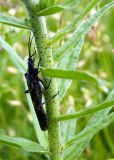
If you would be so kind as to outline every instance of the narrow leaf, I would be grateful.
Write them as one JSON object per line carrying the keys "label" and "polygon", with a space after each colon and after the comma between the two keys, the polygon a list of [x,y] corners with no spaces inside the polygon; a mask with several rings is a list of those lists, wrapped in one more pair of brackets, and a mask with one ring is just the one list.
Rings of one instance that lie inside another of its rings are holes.
{"label": "narrow leaf", "polygon": [[114,100],[108,100],[110,101],[106,101],[99,104],[95,106],[84,110],[85,111],[80,111],[74,114],[67,115],[59,117],[58,120],[61,121],[68,120],[76,118],[80,118],[87,115],[88,114],[93,113],[98,111],[109,107],[113,105],[114,105]]}
{"label": "narrow leaf", "polygon": [[[64,155],[66,157],[68,157],[64,160],[71,160],[75,158],[73,157],[79,157],[80,155],[88,144],[94,135],[102,129],[110,124],[113,120],[114,115],[113,115],[114,113],[108,115],[108,114],[110,111],[112,107],[109,107],[109,108],[102,110],[96,113],[92,116],[88,122],[88,123],[84,129],[71,140],[70,141],[66,143],[66,149]],[[108,100],[113,99],[114,97],[114,90],[112,90],[107,99]]]}
{"label": "narrow leaf", "polygon": [[65,9],[67,9],[74,6],[77,2],[78,1],[80,0],[72,0],[74,1],[69,1],[66,3],[65,3],[58,5],[52,5],[42,10],[37,13],[38,16],[45,16],[49,15],[54,14],[61,11]]}
{"label": "narrow leaf", "polygon": [[49,43],[52,44],[61,38],[61,37],[75,29],[77,25],[86,15],[99,1],[100,0],[91,0],[87,5],[85,8],[78,16],[74,17],[74,18],[70,24],[69,24],[64,28],[58,31],[52,39],[53,40]]}
{"label": "narrow leaf", "polygon": [[95,14],[87,20],[86,21],[81,23],[76,30],[72,37],[62,46],[56,51],[55,55],[58,54],[56,55],[60,55],[64,54],[69,51],[72,50],[72,46],[78,43],[81,37],[84,36],[85,36],[85,35],[90,29],[99,18],[109,9],[113,6],[114,6],[114,2],[108,4],[102,8]]}
{"label": "narrow leaf", "polygon": [[42,10],[37,13],[38,16],[45,16],[49,15],[54,14],[61,11],[61,10],[65,9],[65,7],[60,5],[53,5],[53,6],[46,8]]}
{"label": "narrow leaf", "polygon": [[26,71],[26,67],[25,63],[13,48],[1,37],[0,38],[0,43],[1,47],[3,47],[7,52],[12,60],[16,67],[20,72],[25,73]]}
{"label": "narrow leaf", "polygon": [[[61,139],[63,144],[67,141],[69,141],[71,139],[75,136],[76,127],[76,123],[77,123],[76,119],[74,119],[70,121],[61,122],[61,132],[62,138]],[[71,108],[70,106],[67,112],[67,114],[75,113],[74,107],[71,106]]]}
{"label": "narrow leaf", "polygon": [[42,68],[43,73],[47,76],[50,77],[59,78],[72,79],[84,81],[90,82],[98,84],[101,84],[102,81],[93,75],[89,73],[83,71],[75,70],[77,71],[68,70],[54,69],[52,69]]}
{"label": "narrow leaf", "polygon": [[54,5],[54,0],[40,0],[35,7],[36,13],[40,13],[38,12],[45,10],[47,8],[49,8]]}
{"label": "narrow leaf", "polygon": [[8,136],[0,134],[0,142],[6,144],[19,147],[23,149],[28,152],[34,152],[43,153],[47,153],[47,152],[42,146],[37,143],[24,138],[15,138]]}
{"label": "narrow leaf", "polygon": [[[60,61],[59,62],[58,68],[66,70],[68,69],[71,70],[75,70],[75,69],[77,65],[78,59],[82,46],[84,42],[84,37],[82,37],[78,43],[74,48],[71,49],[73,50],[67,50],[65,55],[63,57],[63,55],[59,55],[58,59],[59,57],[60,59],[60,56],[62,57]],[[60,100],[63,98],[67,90],[70,86],[71,84],[71,80],[66,80],[60,79],[56,82],[58,82],[59,94]]]}
{"label": "narrow leaf", "polygon": [[101,130],[102,129],[106,127],[114,121],[114,113],[109,114],[108,116],[102,117],[103,118],[97,120],[97,123],[94,124],[85,129],[80,133],[77,135],[74,143],[70,148],[66,149],[65,153],[64,154],[64,159],[67,160],[71,160],[75,159],[76,156],[78,158],[83,150],[84,150],[85,146],[87,146],[89,142],[95,134]]}
{"label": "narrow leaf", "polygon": [[6,24],[12,26],[20,28],[28,29],[32,28],[31,27],[25,24],[25,21],[20,19],[13,16],[6,15],[2,13],[0,13],[0,23]]}
{"label": "narrow leaf", "polygon": [[41,8],[46,8],[50,6],[54,5],[54,1],[56,0],[40,0],[39,4]]}
{"label": "narrow leaf", "polygon": [[[65,69],[69,68],[70,70],[74,70],[77,63],[78,57],[80,53],[81,48],[83,44],[83,40],[85,35],[89,30],[94,23],[108,10],[112,7],[114,6],[114,2],[111,2],[103,7],[96,13],[86,21],[81,23],[77,29],[76,30],[72,37],[72,38],[69,39],[63,46],[59,48],[55,54],[55,57],[62,57],[59,64],[59,68]],[[69,80],[59,80],[58,83],[60,94],[60,101],[64,96],[71,83],[71,81]],[[75,45],[75,52],[72,46]],[[64,58],[63,56],[64,54]]]}

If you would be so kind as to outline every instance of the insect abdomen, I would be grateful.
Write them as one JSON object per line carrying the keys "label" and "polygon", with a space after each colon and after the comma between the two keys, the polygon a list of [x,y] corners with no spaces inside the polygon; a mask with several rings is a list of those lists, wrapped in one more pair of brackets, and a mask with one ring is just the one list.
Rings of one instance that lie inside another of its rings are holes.
{"label": "insect abdomen", "polygon": [[28,84],[29,91],[34,107],[37,117],[37,118],[39,122],[39,124],[41,128],[41,130],[46,131],[48,128],[48,119],[44,109],[42,105],[42,92],[41,87],[39,83],[38,78],[33,76],[34,75],[29,75],[28,72],[25,76],[27,81],[27,86]]}
{"label": "insect abdomen", "polygon": [[48,130],[48,119],[46,114],[42,106],[38,108],[40,108],[40,110],[35,108],[35,111],[40,125],[41,129],[41,130],[45,131]]}

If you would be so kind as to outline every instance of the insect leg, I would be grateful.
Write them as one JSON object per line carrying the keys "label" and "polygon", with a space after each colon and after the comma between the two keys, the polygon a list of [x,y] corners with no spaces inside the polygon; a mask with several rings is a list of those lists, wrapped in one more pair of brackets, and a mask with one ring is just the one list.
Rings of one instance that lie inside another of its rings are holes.
{"label": "insect leg", "polygon": [[44,104],[49,102],[59,94],[59,90],[58,92],[51,97],[51,98],[46,101],[41,104],[44,105]]}
{"label": "insect leg", "polygon": [[33,57],[36,53],[36,49],[34,47],[35,51],[29,58]]}
{"label": "insect leg", "polygon": [[52,79],[50,79],[48,85],[44,88],[47,89],[48,89],[50,85]]}
{"label": "insect leg", "polygon": [[48,89],[50,85],[52,79],[51,78],[47,86],[45,86],[44,82],[40,79],[38,80],[41,82],[45,89]]}
{"label": "insect leg", "polygon": [[34,37],[34,34],[33,34],[31,39],[31,33],[31,32],[30,32],[28,45],[29,57],[31,57],[34,55],[31,56],[31,49],[32,41]]}
{"label": "insect leg", "polygon": [[26,90],[25,93],[30,93],[29,90]]}

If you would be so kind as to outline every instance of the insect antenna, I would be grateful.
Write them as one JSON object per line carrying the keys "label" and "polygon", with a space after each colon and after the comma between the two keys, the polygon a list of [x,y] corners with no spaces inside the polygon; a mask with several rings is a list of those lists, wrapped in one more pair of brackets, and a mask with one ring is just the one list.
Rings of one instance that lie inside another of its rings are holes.
{"label": "insect antenna", "polygon": [[34,37],[34,35],[37,31],[36,29],[32,36],[32,39],[31,37],[31,33],[33,32],[30,32],[28,44],[28,46],[29,58],[31,58],[32,57],[31,52],[31,47],[32,41]]}
{"label": "insect antenna", "polygon": [[28,46],[29,58],[31,58],[35,53],[32,55],[31,54],[31,47],[32,41],[34,37],[34,34],[33,34],[31,39],[31,32],[29,36]]}
{"label": "insect antenna", "polygon": [[31,47],[30,49],[31,45],[30,43],[31,39],[30,41],[31,33],[30,31],[28,43],[28,47],[29,57],[31,56]]}

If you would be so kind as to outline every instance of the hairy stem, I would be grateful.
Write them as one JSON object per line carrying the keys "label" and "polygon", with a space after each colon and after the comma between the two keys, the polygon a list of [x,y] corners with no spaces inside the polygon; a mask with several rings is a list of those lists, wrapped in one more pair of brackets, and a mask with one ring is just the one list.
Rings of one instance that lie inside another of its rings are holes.
{"label": "hairy stem", "polygon": [[[48,37],[46,24],[45,19],[44,17],[38,17],[36,14],[35,9],[36,5],[35,2],[28,0],[23,0],[29,14],[31,25],[34,35],[35,40],[39,55],[39,57],[41,60],[41,65],[46,68],[53,68],[53,61],[52,54],[52,50],[50,46],[48,46],[49,42],[49,38]],[[51,102],[47,104],[46,109],[48,117],[49,123],[48,134],[50,151],[51,153],[51,159],[54,160],[60,160],[64,159],[62,157],[60,139],[60,128],[59,123],[57,120],[58,116],[59,118],[58,96],[55,97],[55,98],[50,101]],[[56,80],[52,78],[49,89],[45,91],[45,97],[47,100],[52,97],[52,96],[58,92],[56,85]],[[48,84],[49,80],[43,74],[44,81],[46,85]]]}

